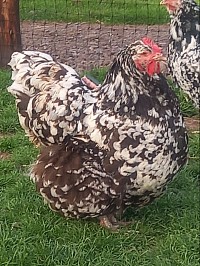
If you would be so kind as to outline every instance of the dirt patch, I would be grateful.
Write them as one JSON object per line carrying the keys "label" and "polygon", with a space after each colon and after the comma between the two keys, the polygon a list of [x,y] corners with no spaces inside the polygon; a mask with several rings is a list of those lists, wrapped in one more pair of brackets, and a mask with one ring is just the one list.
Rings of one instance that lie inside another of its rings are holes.
{"label": "dirt patch", "polygon": [[0,133],[0,139],[13,136],[15,134],[11,133]]}
{"label": "dirt patch", "polygon": [[189,132],[196,132],[200,130],[200,121],[198,117],[185,117],[184,119],[186,127]]}
{"label": "dirt patch", "polygon": [[73,67],[78,71],[87,69],[88,70],[95,68],[95,67],[106,66],[110,64],[113,58],[118,52],[122,48],[126,45],[145,36],[148,36],[158,43],[163,49],[165,54],[168,42],[168,25],[156,25],[152,26],[142,25],[113,25],[111,26],[102,24],[74,23],[62,23],[30,22],[25,21],[21,23],[21,27],[23,47],[24,50],[37,50],[49,53],[56,59]]}
{"label": "dirt patch", "polygon": [[6,160],[10,158],[11,156],[11,154],[7,152],[1,152],[0,150],[0,160]]}

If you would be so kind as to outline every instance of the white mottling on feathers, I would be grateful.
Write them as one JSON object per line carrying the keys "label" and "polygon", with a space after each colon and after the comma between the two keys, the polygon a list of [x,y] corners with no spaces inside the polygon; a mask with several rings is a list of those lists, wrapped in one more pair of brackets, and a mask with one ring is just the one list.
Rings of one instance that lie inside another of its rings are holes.
{"label": "white mottling on feathers", "polygon": [[71,186],[67,184],[64,186],[59,188],[64,192],[66,192],[70,190],[71,188]]}
{"label": "white mottling on feathers", "polygon": [[54,136],[49,136],[51,137],[47,137],[47,138],[50,144],[51,142],[52,144],[56,142],[55,141],[53,137]]}
{"label": "white mottling on feathers", "polygon": [[50,133],[54,136],[56,136],[58,132],[56,126],[55,128],[54,126],[50,128]]}
{"label": "white mottling on feathers", "polygon": [[[150,94],[150,88],[157,83],[162,83],[164,78],[158,75],[153,77],[144,77],[144,73],[131,69],[127,78],[122,75],[121,68],[116,69],[117,76],[110,74],[114,82],[102,86],[98,91],[94,92],[88,90],[74,70],[67,66],[55,62],[49,57],[38,58],[39,54],[30,52],[31,59],[19,53],[14,55],[12,65],[19,64],[23,70],[20,77],[15,71],[13,75],[15,79],[14,83],[20,82],[21,88],[17,87],[17,91],[8,89],[19,98],[20,90],[26,90],[30,98],[27,108],[27,117],[30,122],[30,128],[37,137],[44,139],[47,146],[56,143],[65,147],[57,152],[53,145],[43,162],[38,162],[38,166],[43,170],[39,180],[33,170],[32,177],[38,184],[40,193],[50,204],[51,208],[59,210],[67,217],[90,217],[99,216],[105,208],[112,209],[113,203],[113,213],[120,208],[124,200],[127,204],[132,195],[137,195],[140,199],[138,205],[149,201],[154,195],[158,195],[170,179],[183,164],[175,154],[179,152],[178,143],[178,138],[180,134],[184,135],[186,133],[177,133],[180,129],[184,132],[181,119],[176,119],[182,115],[162,105],[165,96],[167,106],[168,100],[164,92],[160,97],[157,106],[149,108],[135,104],[139,99],[148,98]],[[71,165],[71,159],[68,165],[68,151],[81,160],[78,169],[74,169]],[[35,88],[22,88],[28,79]],[[159,121],[158,117],[162,115],[163,123]],[[123,63],[125,74],[128,67]],[[24,72],[26,67],[32,74]],[[151,196],[145,196],[145,192],[150,192]],[[155,92],[161,91],[155,85]],[[58,157],[62,151],[62,160]],[[21,63],[13,62],[21,59]],[[66,151],[66,161],[63,156]],[[130,65],[134,67],[133,60]],[[22,63],[26,57],[26,63]],[[25,125],[25,119],[21,123]],[[168,127],[171,121],[172,127]],[[130,75],[132,70],[134,75]],[[38,183],[42,180],[42,185]],[[33,92],[34,97],[30,96]]]}
{"label": "white mottling on feathers", "polygon": [[171,17],[170,30],[170,40],[168,48],[168,61],[170,72],[173,78],[176,83],[192,100],[195,106],[195,107],[199,108],[200,82],[200,66],[199,62],[200,58],[199,30],[200,30],[199,18],[200,10],[198,5],[194,2],[183,1],[182,4],[175,14]]}
{"label": "white mottling on feathers", "polygon": [[52,165],[54,164],[50,163],[46,165],[45,164],[45,169],[47,169],[49,167],[54,166]]}
{"label": "white mottling on feathers", "polygon": [[79,191],[83,191],[88,187],[85,186],[83,186],[79,188]]}
{"label": "white mottling on feathers", "polygon": [[155,108],[150,109],[152,110],[148,110],[148,115],[153,117],[158,118],[159,117],[159,113],[155,110]]}
{"label": "white mottling on feathers", "polygon": [[55,187],[51,187],[50,192],[51,192],[51,196],[57,198],[59,198],[60,195],[56,192],[56,188]]}
{"label": "white mottling on feathers", "polygon": [[122,167],[119,168],[119,173],[123,176],[130,176],[130,174],[134,173],[135,169],[135,168],[130,166],[126,163],[124,163]]}
{"label": "white mottling on feathers", "polygon": [[50,180],[44,180],[43,183],[44,188],[45,187],[49,187],[49,185],[50,185],[54,182]]}

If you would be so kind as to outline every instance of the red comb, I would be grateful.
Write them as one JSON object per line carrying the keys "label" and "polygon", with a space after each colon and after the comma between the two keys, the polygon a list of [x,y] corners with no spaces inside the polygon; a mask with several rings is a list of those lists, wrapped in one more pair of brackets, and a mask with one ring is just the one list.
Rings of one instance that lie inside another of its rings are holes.
{"label": "red comb", "polygon": [[149,38],[147,37],[143,37],[145,38],[142,38],[143,43],[146,45],[150,46],[152,48],[153,52],[157,53],[161,53],[162,49],[155,43]]}

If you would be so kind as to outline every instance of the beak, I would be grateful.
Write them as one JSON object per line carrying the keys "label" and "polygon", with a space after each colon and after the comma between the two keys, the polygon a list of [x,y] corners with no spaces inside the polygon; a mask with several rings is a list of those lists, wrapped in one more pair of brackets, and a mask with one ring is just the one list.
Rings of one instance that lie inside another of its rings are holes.
{"label": "beak", "polygon": [[153,59],[157,61],[165,61],[163,62],[167,61],[167,57],[161,54],[157,54],[155,55],[154,55]]}
{"label": "beak", "polygon": [[167,62],[167,57],[164,56],[160,56],[159,61],[166,62]]}
{"label": "beak", "polygon": [[167,60],[167,58],[161,54],[156,54],[153,58],[154,60],[162,62],[166,62]]}

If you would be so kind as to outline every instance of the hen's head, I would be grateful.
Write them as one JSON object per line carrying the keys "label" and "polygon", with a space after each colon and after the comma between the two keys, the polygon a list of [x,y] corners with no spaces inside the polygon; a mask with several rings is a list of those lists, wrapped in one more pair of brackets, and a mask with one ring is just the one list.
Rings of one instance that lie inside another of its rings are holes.
{"label": "hen's head", "polygon": [[[159,74],[161,70],[160,69],[160,63],[166,61],[166,59],[162,54],[162,49],[150,39],[145,37],[141,40],[133,43],[128,46],[127,47],[123,52],[126,56],[127,54],[130,59],[131,56],[131,61],[133,61],[136,68],[138,70],[141,72],[147,73],[150,77],[151,76],[155,74]],[[129,59],[129,65],[132,64]]]}
{"label": "hen's head", "polygon": [[181,7],[182,1],[183,0],[163,0],[159,3],[162,5],[165,5],[170,15],[171,14],[172,14],[176,12]]}

